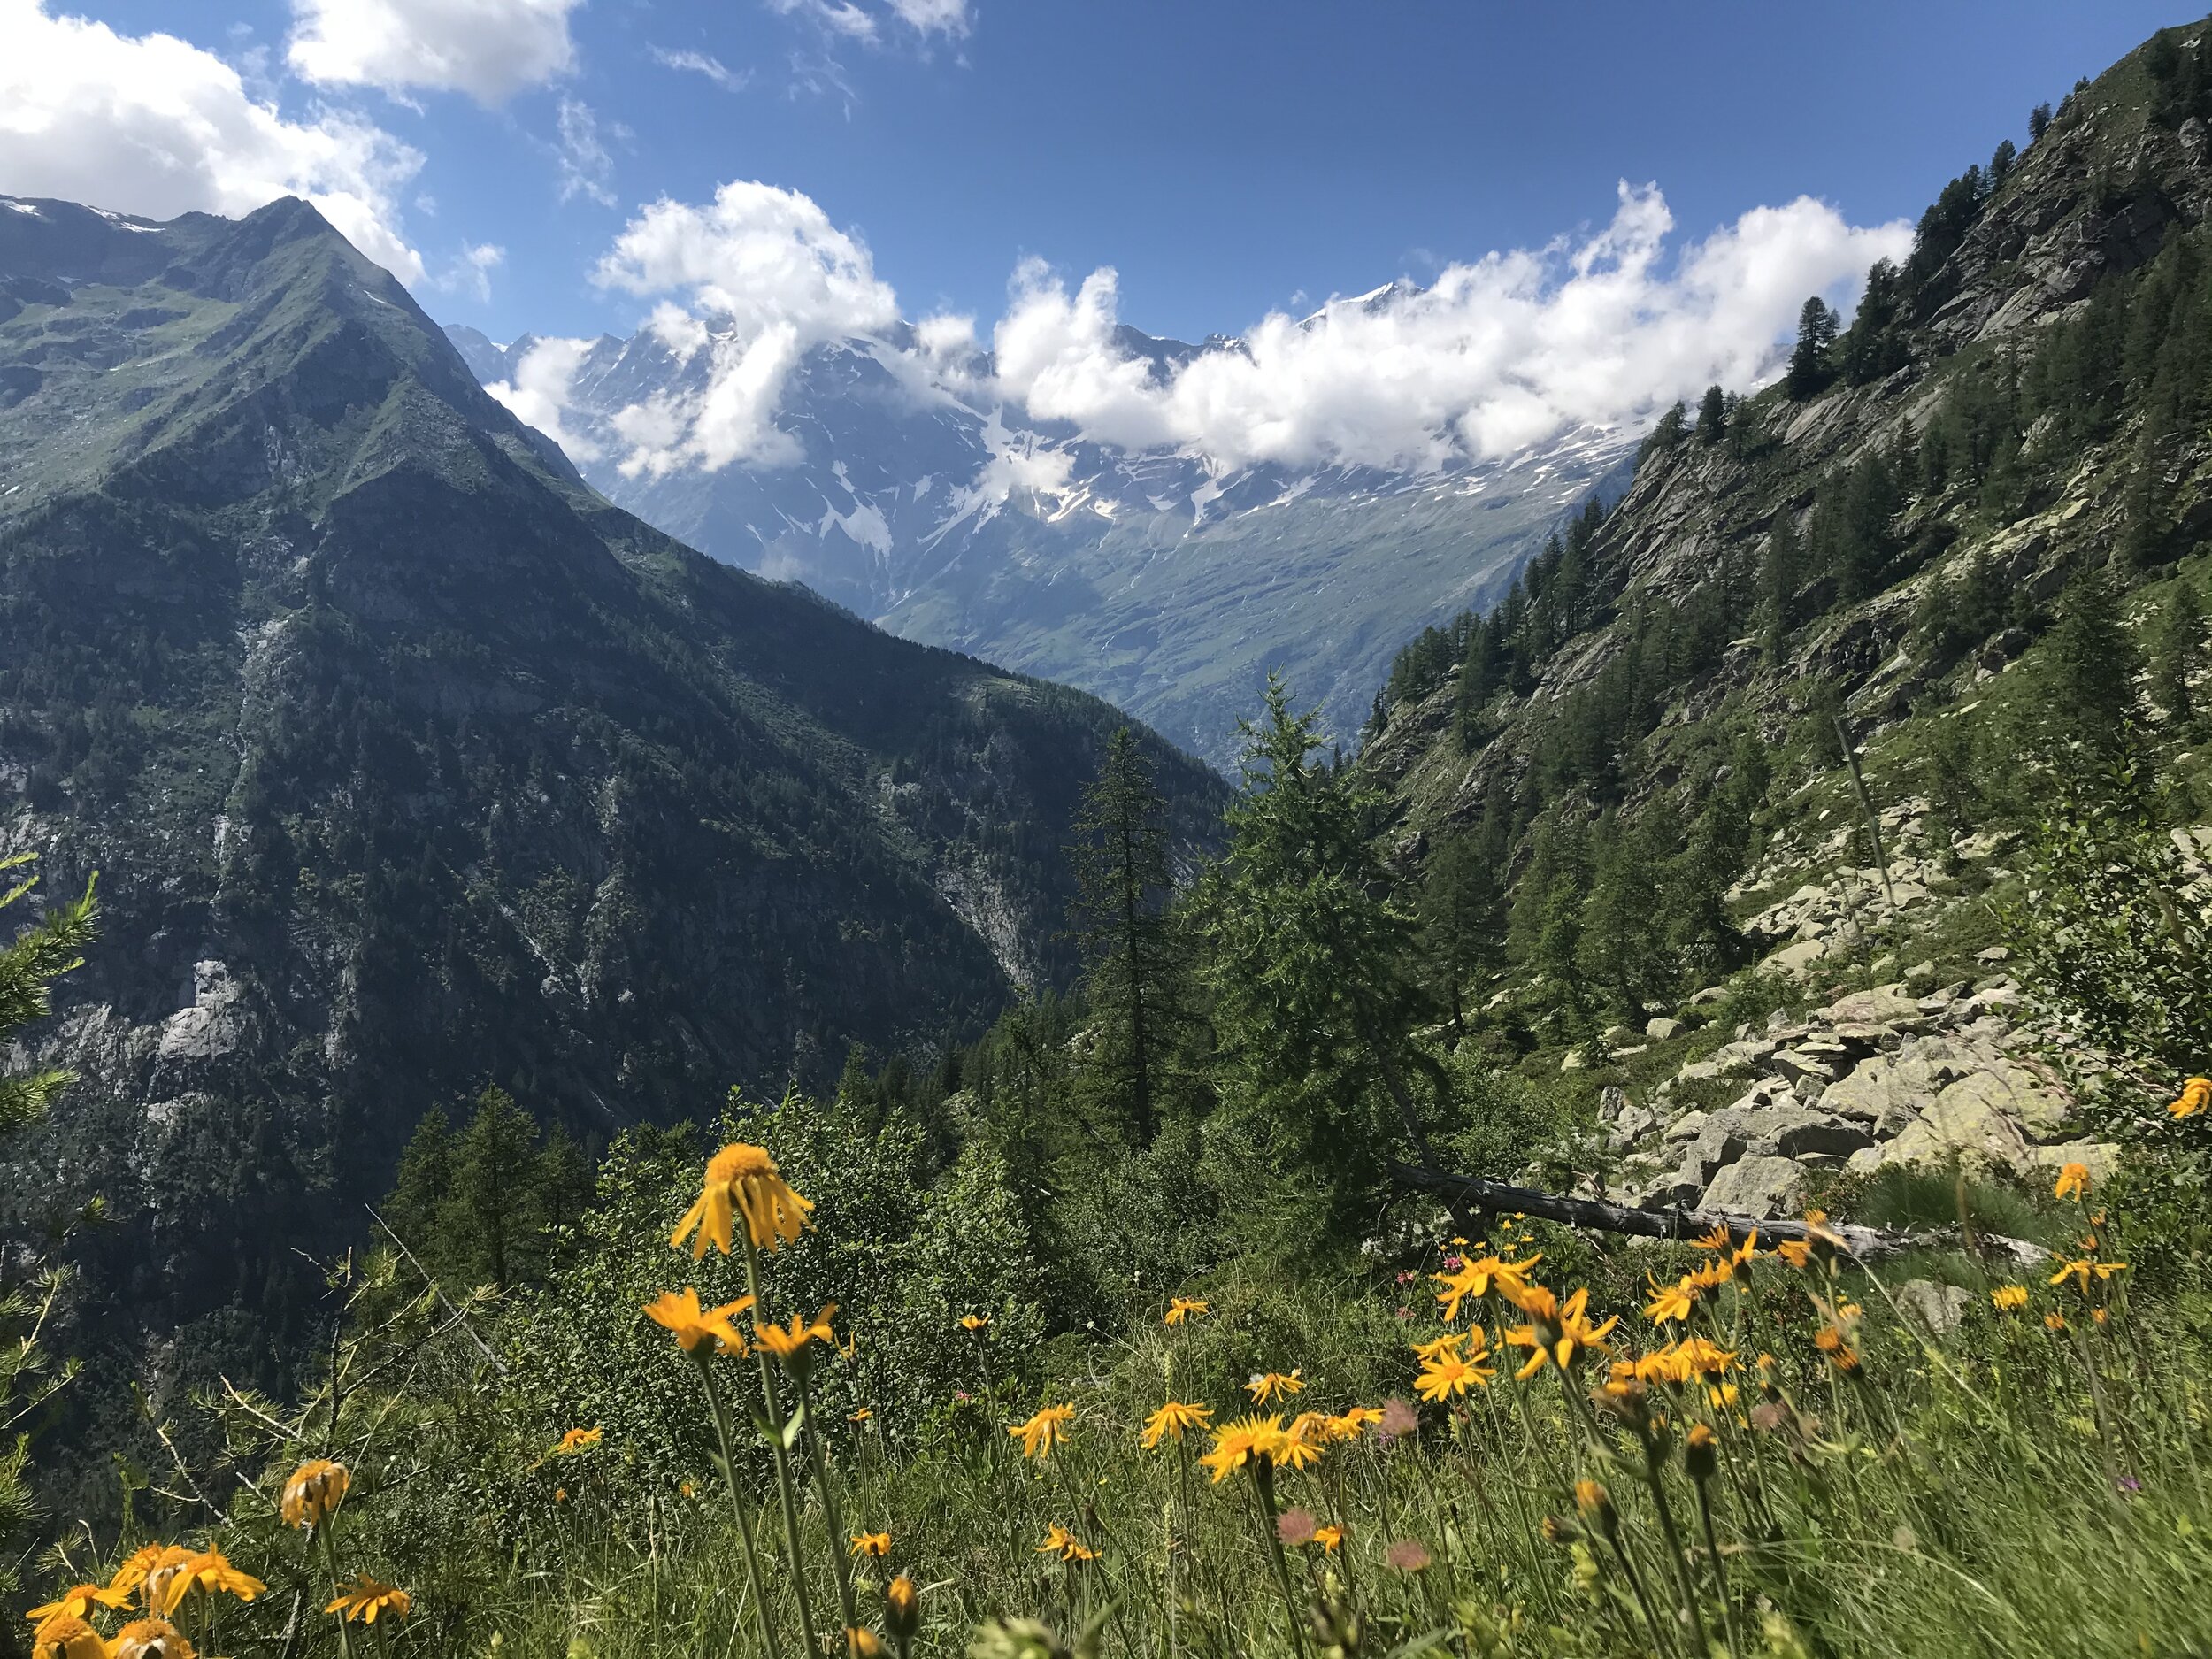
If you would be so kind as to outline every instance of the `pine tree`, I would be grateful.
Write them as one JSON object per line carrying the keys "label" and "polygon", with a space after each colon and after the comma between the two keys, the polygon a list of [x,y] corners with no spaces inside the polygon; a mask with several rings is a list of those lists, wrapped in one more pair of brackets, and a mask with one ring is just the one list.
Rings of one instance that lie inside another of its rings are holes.
{"label": "pine tree", "polygon": [[1102,1065],[1137,1144],[1149,1147],[1156,1133],[1159,1061],[1177,999],[1166,909],[1173,890],[1167,803],[1130,727],[1112,733],[1099,776],[1087,787],[1074,828],[1079,839],[1071,849],[1076,888],[1071,919],[1086,963],[1085,987],[1089,1005],[1101,1026]]}
{"label": "pine tree", "polygon": [[1432,857],[1424,877],[1420,902],[1421,947],[1432,987],[1446,1003],[1455,1034],[1464,1031],[1463,991],[1474,974],[1496,964],[1502,954],[1504,894],[1487,825],[1484,830],[1451,836]]}
{"label": "pine tree", "polygon": [[2008,139],[2001,142],[1992,157],[1988,171],[1992,191],[2002,185],[2010,173],[2017,156],[2017,150],[2011,140]]}
{"label": "pine tree", "polygon": [[1229,846],[1198,895],[1203,983],[1212,995],[1225,1102],[1250,1120],[1259,1144],[1276,1143],[1286,1161],[1321,1173],[1344,1195],[1372,1171],[1394,1117],[1396,1136],[1425,1161],[1429,1148],[1413,1091],[1416,1072],[1428,1070],[1409,1039],[1428,1005],[1406,968],[1418,958],[1414,922],[1383,897],[1390,883],[1374,839],[1381,798],[1359,786],[1353,772],[1319,761],[1315,715],[1294,713],[1280,676],[1270,676],[1262,720],[1243,723],[1242,793],[1228,811]]}
{"label": "pine tree", "polygon": [[2106,764],[2124,752],[2134,708],[2135,654],[2112,583],[2102,571],[2091,569],[2077,576],[2063,594],[2060,620],[2049,637],[2048,649],[2054,684],[2049,711],[2055,735],[2062,741],[2079,742],[2093,760]]}
{"label": "pine tree", "polygon": [[1796,625],[1795,595],[1802,575],[1803,554],[1796,531],[1787,511],[1777,515],[1764,547],[1759,578],[1760,603],[1763,613],[1762,651],[1769,664],[1778,663],[1786,653],[1788,638]]}
{"label": "pine tree", "polygon": [[457,1282],[506,1289],[537,1278],[550,1263],[552,1229],[572,1220],[592,1200],[590,1164],[574,1141],[557,1127],[541,1143],[537,1125],[505,1089],[488,1085],[476,1094],[469,1123],[457,1134],[443,1107],[433,1107],[421,1119],[401,1158],[395,1188],[380,1210],[386,1222],[429,1274]]}
{"label": "pine tree", "polygon": [[2153,688],[2161,710],[2177,727],[2186,729],[2193,726],[2198,711],[2189,677],[2206,652],[2206,618],[2193,586],[2186,579],[2179,580],[2162,615],[2154,650]]}
{"label": "pine tree", "polygon": [[1817,295],[1808,298],[1801,311],[1798,335],[1785,382],[1790,396],[1801,402],[1826,386],[1831,377],[1830,357],[1841,324],[1837,311]]}
{"label": "pine tree", "polygon": [[1724,434],[1727,411],[1725,396],[1719,385],[1709,385],[1701,398],[1696,422],[1695,434],[1700,442],[1708,445],[1717,443]]}
{"label": "pine tree", "polygon": [[2039,142],[2053,122],[2052,106],[2047,102],[2039,104],[2032,110],[2028,124],[2031,144]]}

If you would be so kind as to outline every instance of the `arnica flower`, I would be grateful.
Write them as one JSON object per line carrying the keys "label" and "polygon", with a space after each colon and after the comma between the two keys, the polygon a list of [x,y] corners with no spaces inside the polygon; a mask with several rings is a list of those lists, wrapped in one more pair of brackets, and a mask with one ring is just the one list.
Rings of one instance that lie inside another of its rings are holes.
{"label": "arnica flower", "polygon": [[1812,1252],[1812,1241],[1809,1239],[1784,1239],[1777,1244],[1775,1254],[1793,1268],[1801,1269],[1806,1266]]}
{"label": "arnica flower", "polygon": [[961,1328],[972,1336],[979,1337],[990,1325],[992,1322],[990,1316],[970,1314],[962,1317],[958,1323]]}
{"label": "arnica flower", "polygon": [[1439,1354],[1428,1361],[1416,1380],[1416,1394],[1422,1399],[1439,1403],[1465,1394],[1472,1385],[1488,1386],[1496,1371],[1495,1364],[1485,1363],[1491,1358],[1481,1330],[1470,1332],[1471,1345],[1469,1352],[1453,1351]]}
{"label": "arnica flower", "polygon": [[53,1615],[41,1624],[34,1634],[34,1659],[108,1659],[109,1647],[82,1616],[63,1613]]}
{"label": "arnica flower", "polygon": [[285,1483],[280,1500],[280,1517],[288,1526],[310,1528],[321,1525],[335,1511],[349,1488],[349,1473],[342,1463],[317,1458],[301,1464]]}
{"label": "arnica flower", "polygon": [[1494,1255],[1466,1262],[1455,1272],[1432,1274],[1431,1278],[1445,1287],[1437,1294],[1437,1301],[1443,1305],[1446,1323],[1456,1322],[1462,1302],[1469,1298],[1479,1300],[1494,1292],[1509,1295],[1513,1289],[1526,1286],[1528,1272],[1543,1260],[1540,1252],[1519,1262],[1507,1262]]}
{"label": "arnica flower", "polygon": [[810,1323],[795,1315],[785,1325],[756,1325],[752,1334],[755,1344],[775,1357],[787,1370],[798,1376],[811,1369],[811,1345],[817,1341],[833,1348],[835,1340],[828,1321],[836,1310],[836,1303],[826,1304]]}
{"label": "arnica flower", "polygon": [[848,1420],[856,1425],[864,1425],[872,1419],[872,1409],[863,1406],[848,1414]]}
{"label": "arnica flower", "polygon": [[128,1590],[88,1584],[81,1584],[73,1586],[48,1603],[31,1609],[26,1617],[35,1625],[63,1616],[82,1619],[88,1618],[95,1606],[113,1609],[127,1606],[129,1599]]}
{"label": "arnica flower", "polygon": [[603,1428],[595,1426],[591,1428],[572,1428],[565,1432],[549,1455],[557,1456],[573,1455],[601,1443],[603,1437]]}
{"label": "arnica flower", "polygon": [[2179,1121],[2202,1115],[2212,1110],[2212,1079],[2192,1077],[2185,1082],[2178,1097],[2168,1105],[2167,1110],[2176,1121]]}
{"label": "arnica flower", "polygon": [[919,1627],[918,1594],[910,1578],[902,1573],[892,1579],[884,1593],[886,1623],[895,1639],[903,1645],[910,1642]]}
{"label": "arnica flower", "polygon": [[764,1148],[733,1142],[718,1151],[707,1164],[701,1194],[671,1234],[671,1246],[680,1248],[688,1238],[695,1260],[702,1258],[710,1243],[725,1256],[732,1251],[733,1215],[742,1214],[752,1248],[771,1252],[799,1239],[813,1205],[782,1180],[775,1163]]}
{"label": "arnica flower", "polygon": [[1203,1405],[1182,1402],[1170,1400],[1148,1419],[1141,1438],[1141,1443],[1144,1449],[1156,1449],[1164,1439],[1171,1438],[1179,1443],[1186,1430],[1207,1428],[1211,1423],[1211,1408]]}
{"label": "arnica flower", "polygon": [[1838,1371],[1851,1371],[1857,1368],[1858,1357],[1842,1329],[1833,1324],[1821,1327],[1815,1334],[1814,1344],[1816,1349],[1827,1356]]}
{"label": "arnica flower", "polygon": [[1265,1417],[1250,1416],[1233,1421],[1214,1431],[1213,1448],[1198,1461],[1212,1472],[1213,1484],[1218,1484],[1236,1470],[1259,1461],[1272,1462],[1274,1453],[1286,1439],[1279,1415]]}
{"label": "arnica flower", "polygon": [[2062,1167],[2054,1186],[2054,1197],[2062,1200],[2079,1200],[2085,1198],[2090,1186],[2090,1172],[2086,1165],[2078,1162],[2068,1162]]}
{"label": "arnica flower", "polygon": [[695,1288],[687,1286],[681,1293],[665,1292],[642,1310],[649,1317],[670,1331],[685,1353],[698,1355],[703,1347],[711,1353],[741,1356],[747,1351],[744,1339],[731,1320],[753,1307],[754,1299],[749,1295],[717,1308],[704,1308]]}
{"label": "arnica flower", "polygon": [[132,1622],[122,1628],[106,1650],[112,1659],[196,1659],[196,1650],[180,1631],[165,1618],[154,1617]]}
{"label": "arnica flower", "polygon": [[1447,1354],[1459,1354],[1467,1340],[1466,1333],[1448,1333],[1441,1336],[1410,1344],[1410,1349],[1418,1362],[1425,1363],[1440,1356]]}
{"label": "arnica flower", "polygon": [[404,1619],[411,1611],[411,1599],[407,1592],[363,1574],[342,1587],[337,1597],[323,1609],[327,1613],[337,1613],[345,1620],[373,1625],[381,1616],[391,1615]]}
{"label": "arnica flower", "polygon": [[1732,1233],[1725,1223],[1716,1223],[1710,1231],[1693,1240],[1694,1245],[1700,1249],[1717,1252],[1730,1250],[1734,1241]]}
{"label": "arnica flower", "polygon": [[1574,1494],[1578,1509],[1585,1520],[1595,1525],[1601,1532],[1609,1540],[1616,1535],[1618,1525],[1617,1513],[1606,1486],[1597,1480],[1585,1478],[1575,1482]]}
{"label": "arnica flower", "polygon": [[1712,1428],[1708,1424],[1699,1423],[1693,1426],[1686,1439],[1685,1453],[1685,1469],[1694,1481],[1702,1483],[1712,1479],[1717,1468],[1717,1440]]}
{"label": "arnica flower", "polygon": [[1340,1548],[1346,1535],[1346,1528],[1340,1524],[1332,1524],[1317,1527],[1313,1534],[1312,1541],[1321,1546],[1325,1554],[1333,1554]]}
{"label": "arnica flower", "polygon": [[1044,1407],[1025,1423],[1009,1428],[1008,1434],[1022,1441],[1023,1454],[1025,1458],[1041,1459],[1066,1439],[1066,1428],[1075,1415],[1071,1406],[1059,1404]]}
{"label": "arnica flower", "polygon": [[2083,1294],[2088,1293],[2093,1275],[2098,1281],[2105,1281],[2127,1269],[2127,1263],[2101,1262],[2089,1256],[2064,1263],[2057,1272],[2050,1277],[2048,1283],[2054,1286],[2064,1285],[2070,1279],[2077,1280]]}
{"label": "arnica flower", "polygon": [[1432,1563],[1433,1557],[1426,1547],[1416,1540],[1405,1539],[1393,1542],[1386,1553],[1384,1563],[1394,1571],[1408,1573],[1417,1573],[1426,1570]]}
{"label": "arnica flower", "polygon": [[891,1543],[890,1534],[887,1532],[854,1534],[850,1540],[850,1551],[854,1555],[879,1559],[888,1555]]}
{"label": "arnica flower", "polygon": [[886,1651],[880,1640],[871,1631],[864,1627],[847,1626],[844,1631],[850,1659],[879,1659]]}
{"label": "arnica flower", "polygon": [[2016,1313],[2025,1308],[2029,1300],[2029,1293],[2024,1286],[2008,1285],[1991,1291],[1991,1301],[1994,1309],[2003,1313]]}
{"label": "arnica flower", "polygon": [[1694,1309],[1696,1298],[1690,1279],[1686,1277],[1671,1286],[1662,1286],[1654,1277],[1647,1275],[1653,1294],[1644,1311],[1647,1318],[1655,1324],[1686,1321]]}
{"label": "arnica flower", "polygon": [[1255,1405],[1263,1405],[1302,1393],[1304,1386],[1301,1379],[1302,1368],[1295,1368],[1289,1373],[1265,1372],[1256,1374],[1244,1386]]}
{"label": "arnica flower", "polygon": [[1563,1372],[1571,1369],[1579,1352],[1605,1348],[1605,1338],[1617,1324],[1617,1316],[1609,1317],[1602,1324],[1593,1326],[1586,1318],[1587,1288],[1578,1289],[1563,1305],[1549,1289],[1532,1285],[1509,1296],[1532,1319],[1530,1324],[1505,1333],[1508,1344],[1532,1349],[1531,1356],[1517,1374],[1517,1379],[1527,1379],[1548,1362],[1556,1364]]}
{"label": "arnica flower", "polygon": [[126,1564],[126,1571],[136,1573],[136,1586],[142,1605],[148,1613],[157,1617],[165,1617],[180,1601],[190,1586],[180,1581],[188,1563],[194,1560],[196,1552],[181,1546],[148,1547],[156,1552],[147,1560],[143,1551]]}
{"label": "arnica flower", "polygon": [[222,1553],[212,1551],[189,1553],[180,1563],[157,1565],[147,1576],[141,1588],[149,1611],[163,1617],[173,1613],[194,1590],[232,1594],[249,1603],[267,1588],[264,1582],[233,1568]]}
{"label": "arnica flower", "polygon": [[1164,1324],[1169,1326],[1179,1325],[1189,1319],[1205,1317],[1210,1313],[1210,1303],[1205,1300],[1179,1297],[1173,1298],[1164,1317]]}
{"label": "arnica flower", "polygon": [[1086,1546],[1073,1534],[1057,1522],[1048,1525],[1044,1542],[1037,1547],[1035,1553],[1054,1555],[1065,1563],[1081,1563],[1096,1559],[1095,1552]]}
{"label": "arnica flower", "polygon": [[2068,1328],[2066,1319],[2060,1314],[2055,1311],[2045,1314],[2044,1322],[2047,1329],[2054,1333],[2061,1332]]}
{"label": "arnica flower", "polygon": [[1270,1455],[1275,1462],[1294,1469],[1303,1469],[1319,1462],[1329,1440],[1326,1413],[1307,1412],[1302,1414],[1285,1430],[1280,1440],[1269,1448]]}
{"label": "arnica flower", "polygon": [[1356,1440],[1366,1428],[1383,1423],[1386,1415],[1382,1409],[1355,1405],[1328,1420],[1327,1432],[1330,1439],[1339,1440]]}

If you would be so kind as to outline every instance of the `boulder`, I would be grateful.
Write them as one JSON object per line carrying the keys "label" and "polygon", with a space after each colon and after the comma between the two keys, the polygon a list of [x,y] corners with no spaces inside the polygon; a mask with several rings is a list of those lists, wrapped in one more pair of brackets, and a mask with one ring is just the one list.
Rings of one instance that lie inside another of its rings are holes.
{"label": "boulder", "polygon": [[1796,1163],[1783,1156],[1746,1156],[1721,1170],[1708,1185],[1698,1207],[1702,1210],[1739,1215],[1763,1219],[1794,1213],[1803,1206],[1805,1176]]}
{"label": "boulder", "polygon": [[1695,1140],[1701,1132],[1709,1118],[1709,1114],[1702,1110],[1693,1110],[1684,1113],[1669,1125],[1664,1133],[1664,1139],[1671,1142],[1686,1143]]}
{"label": "boulder", "polygon": [[1662,1016],[1650,1019],[1645,1028],[1645,1038],[1653,1042],[1665,1042],[1680,1034],[1685,1028],[1683,1022],[1676,1018]]}
{"label": "boulder", "polygon": [[1991,1074],[1978,1072],[1947,1087],[1886,1148],[1884,1163],[1942,1164],[1958,1160],[2024,1171],[2031,1166],[2029,1144],[2017,1122],[2008,1116],[2001,1103],[2009,1094]]}
{"label": "boulder", "polygon": [[1775,1072],[1786,1078],[1813,1079],[1826,1083],[1840,1078],[1850,1069],[1849,1053],[1844,1044],[1829,1038],[1809,1038],[1791,1047],[1778,1050],[1770,1058],[1770,1066]]}
{"label": "boulder", "polygon": [[1624,1091],[1616,1085],[1607,1085],[1601,1090],[1596,1114],[1601,1123],[1609,1123],[1618,1118],[1630,1103],[1629,1099]]}
{"label": "boulder", "polygon": [[2069,1163],[2079,1163],[2088,1169],[2093,1183],[2101,1184],[2110,1178],[2117,1169],[2121,1148],[2117,1144],[2085,1139],[2032,1147],[2027,1150],[2031,1168],[2039,1175],[2054,1179]]}
{"label": "boulder", "polygon": [[1841,996],[1822,1011],[1823,1017],[1834,1025],[1858,1023],[1918,1027],[1924,1025],[1926,1018],[1918,1000],[1907,995],[1901,984],[1887,984]]}
{"label": "boulder", "polygon": [[1825,941],[1815,939],[1800,941],[1788,945],[1769,956],[1761,964],[1763,970],[1800,978],[1827,954]]}
{"label": "boulder", "polygon": [[1973,1294],[1961,1286],[1942,1284],[1924,1279],[1912,1279],[1901,1285],[1894,1293],[1900,1308],[1924,1325],[1932,1335],[1940,1338],[1950,1335],[1959,1327],[1973,1301]]}

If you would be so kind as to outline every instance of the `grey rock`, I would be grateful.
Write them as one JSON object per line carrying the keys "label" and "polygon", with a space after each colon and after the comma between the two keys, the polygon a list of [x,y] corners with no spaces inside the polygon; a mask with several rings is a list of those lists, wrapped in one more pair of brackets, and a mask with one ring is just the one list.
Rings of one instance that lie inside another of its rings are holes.
{"label": "grey rock", "polygon": [[163,1025],[157,1048],[158,1058],[170,1063],[214,1059],[236,1048],[245,1034],[243,1010],[239,1007],[241,989],[227,964],[218,960],[202,960],[194,965],[194,1002],[170,1016]]}
{"label": "grey rock", "polygon": [[1651,1042],[1665,1042],[1680,1034],[1685,1028],[1683,1022],[1672,1018],[1662,1016],[1649,1019],[1645,1029],[1645,1035]]}
{"label": "grey rock", "polygon": [[1958,1329],[1973,1301],[1972,1294],[1962,1287],[1917,1278],[1905,1281],[1895,1292],[1900,1308],[1916,1318],[1934,1337],[1948,1336]]}
{"label": "grey rock", "polygon": [[1667,1126],[1663,1137],[1667,1141],[1685,1143],[1696,1140],[1709,1119],[1709,1114],[1703,1110],[1693,1110],[1684,1113]]}
{"label": "grey rock", "polygon": [[1722,1067],[1716,1060],[1707,1060],[1686,1063],[1676,1076],[1678,1081],[1716,1080],[1722,1075]]}
{"label": "grey rock", "polygon": [[1607,1085],[1601,1091],[1598,1102],[1597,1116],[1601,1123],[1611,1123],[1629,1106],[1629,1100],[1624,1091],[1616,1085]]}
{"label": "grey rock", "polygon": [[1804,1173],[1794,1161],[1782,1156],[1751,1156],[1740,1159],[1717,1173],[1704,1191],[1700,1209],[1764,1219],[1793,1212],[1803,1207]]}

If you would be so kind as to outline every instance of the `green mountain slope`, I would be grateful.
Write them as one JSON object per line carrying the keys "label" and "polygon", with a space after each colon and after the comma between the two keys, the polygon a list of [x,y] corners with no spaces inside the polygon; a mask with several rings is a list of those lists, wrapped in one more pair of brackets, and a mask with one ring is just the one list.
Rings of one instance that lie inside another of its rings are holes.
{"label": "green mountain slope", "polygon": [[[111,1220],[84,1236],[80,1307],[111,1340],[164,1332],[157,1379],[174,1382],[289,1352],[318,1285],[301,1255],[355,1235],[403,1138],[426,1107],[491,1080],[584,1135],[710,1110],[733,1084],[755,1094],[832,1078],[852,1042],[890,1052],[978,1026],[1022,987],[1065,976],[1064,844],[1078,794],[1123,718],[1094,699],[893,638],[816,599],[699,557],[594,495],[552,449],[495,404],[403,290],[296,201],[234,223],[198,216],[157,227],[53,202],[0,202],[0,850],[35,849],[51,894],[99,874],[106,919],[92,961],[68,981],[43,1051],[83,1079],[17,1161],[9,1219],[33,1227],[98,1194]],[[1210,833],[1222,787],[1194,763],[1146,737],[1187,842]]]}
{"label": "green mountain slope", "polygon": [[1946,188],[1902,267],[1877,267],[1857,319],[1837,337],[1815,316],[1788,380],[1699,425],[1671,420],[1645,446],[1632,488],[1608,518],[1536,565],[1497,611],[1430,634],[1402,655],[1361,764],[1400,800],[1399,853],[1428,886],[1446,976],[1518,1010],[1524,1038],[1572,1042],[1616,1020],[1632,1025],[1783,945],[1786,972],[1847,955],[1850,930],[1764,933],[1749,920],[1795,885],[1870,864],[1837,730],[1842,718],[1893,833],[1909,825],[1955,898],[1989,885],[1960,861],[1990,849],[1982,830],[2029,828],[2058,795],[2134,751],[2164,790],[2158,810],[2180,824],[2212,814],[2201,738],[2207,529],[2212,529],[2212,29],[2171,29],[2037,118],[2024,150],[2010,143]]}

